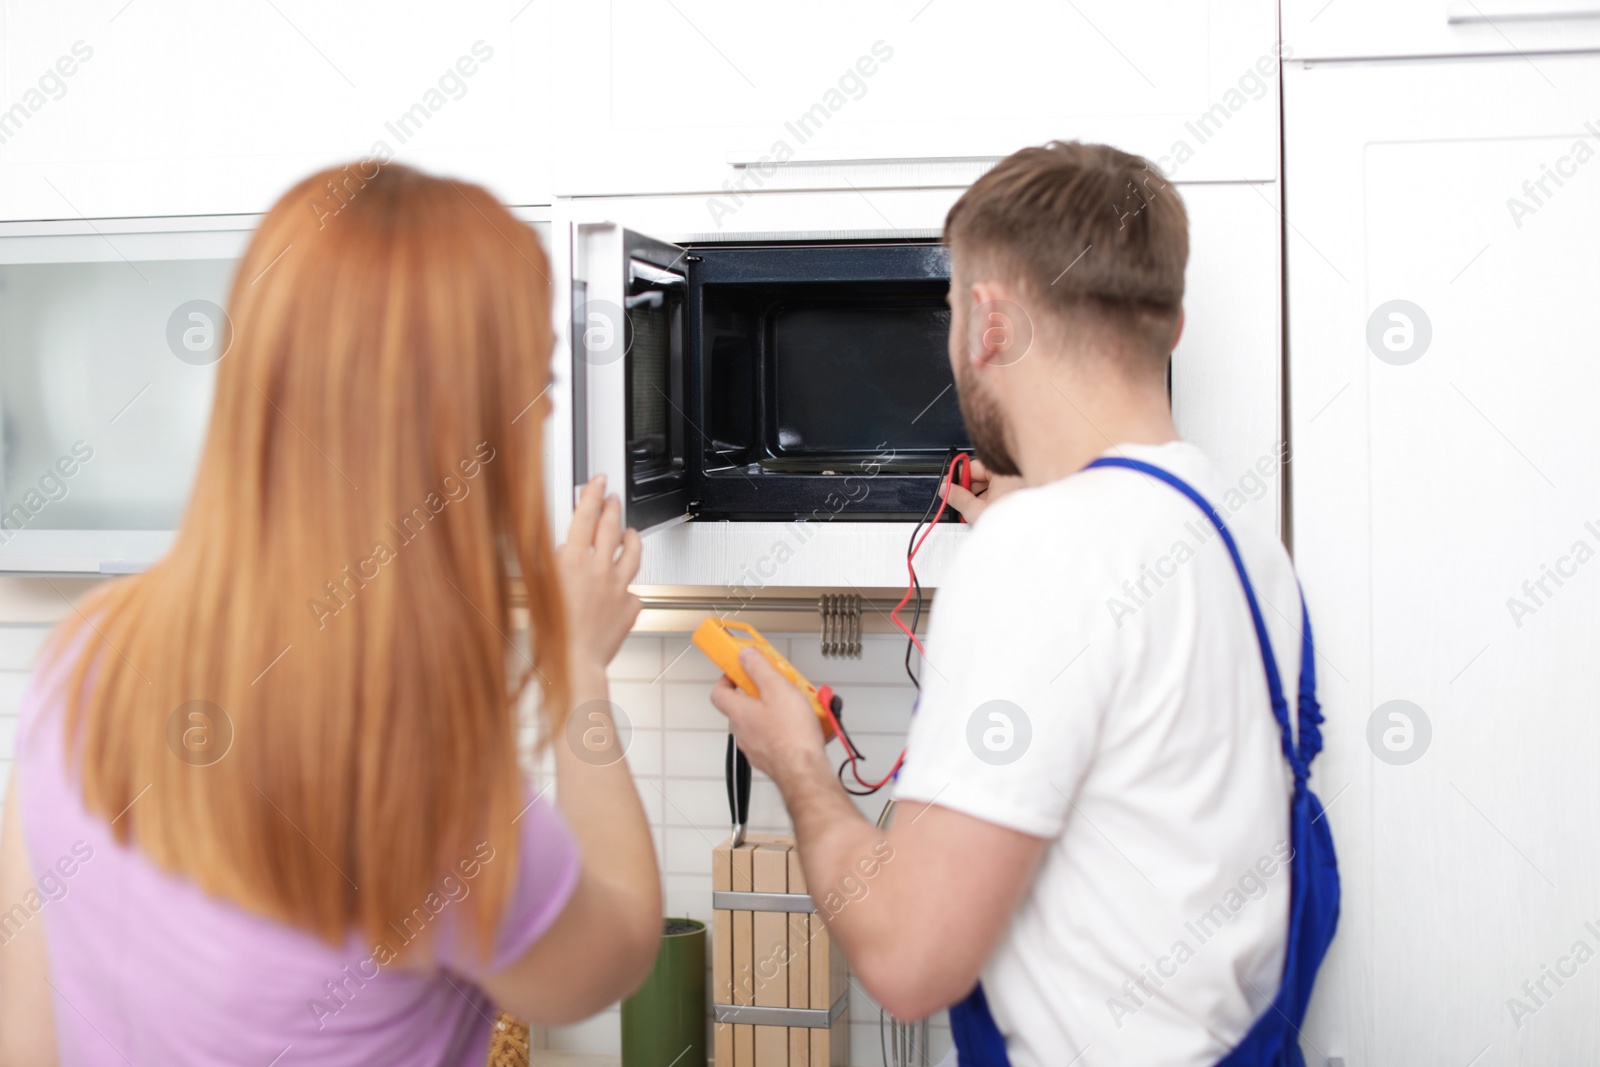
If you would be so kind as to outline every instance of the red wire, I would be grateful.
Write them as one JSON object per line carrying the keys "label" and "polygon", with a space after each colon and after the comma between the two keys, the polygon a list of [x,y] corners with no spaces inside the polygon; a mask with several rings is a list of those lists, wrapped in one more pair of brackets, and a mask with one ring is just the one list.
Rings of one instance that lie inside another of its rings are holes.
{"label": "red wire", "polygon": [[857,767],[860,756],[848,739],[831,707],[826,711],[835,732],[846,752],[846,756],[852,774],[862,787],[875,791],[881,788],[893,778],[903,764],[905,753],[903,749],[888,774],[875,784],[862,778]]}
{"label": "red wire", "polygon": [[890,614],[890,618],[897,628],[911,640],[920,655],[925,656],[925,650],[913,632],[899,617],[899,613],[911,599],[915,592],[916,578],[913,561],[918,551],[936,527],[948,503],[948,498],[957,467],[966,464],[970,471],[970,458],[964,453],[958,453],[951,461],[944,477],[939,506],[927,529],[915,543],[907,558],[907,567],[910,580],[905,594]]}
{"label": "red wire", "polygon": [[[965,464],[970,471],[970,458],[964,453],[958,453],[951,461],[944,475],[939,506],[927,529],[915,543],[907,557],[907,566],[910,579],[906,593],[890,614],[891,621],[912,641],[919,653],[925,655],[923,647],[914,634],[899,617],[899,613],[914,595],[916,584],[914,558],[937,524],[947,505],[950,488],[954,483],[956,469]],[[900,753],[889,772],[878,782],[870,782],[861,776],[857,764],[861,757],[848,737],[831,707],[824,705],[832,727],[846,753],[846,757],[851,773],[859,785],[870,791],[877,791],[893,779],[903,764],[905,757],[905,749]]]}

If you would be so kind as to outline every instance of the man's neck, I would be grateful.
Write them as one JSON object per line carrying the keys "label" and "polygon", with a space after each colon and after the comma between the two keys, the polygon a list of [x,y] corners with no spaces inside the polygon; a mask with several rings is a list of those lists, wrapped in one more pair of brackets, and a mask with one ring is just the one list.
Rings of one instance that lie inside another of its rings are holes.
{"label": "man's neck", "polygon": [[1085,379],[1061,375],[1032,393],[1026,410],[1012,424],[1012,450],[1027,486],[1045,485],[1076,473],[1095,458],[1124,444],[1159,445],[1179,440],[1163,384],[1134,385],[1121,380]]}

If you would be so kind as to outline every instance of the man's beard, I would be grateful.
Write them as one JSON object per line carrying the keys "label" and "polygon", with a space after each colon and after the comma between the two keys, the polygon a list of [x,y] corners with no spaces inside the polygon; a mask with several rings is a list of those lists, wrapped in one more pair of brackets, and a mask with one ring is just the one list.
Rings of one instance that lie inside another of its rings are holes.
{"label": "man's beard", "polygon": [[962,417],[978,459],[992,475],[1017,476],[1021,474],[1008,445],[1005,421],[998,404],[992,396],[983,393],[975,372],[968,363],[962,362],[957,377],[957,394]]}

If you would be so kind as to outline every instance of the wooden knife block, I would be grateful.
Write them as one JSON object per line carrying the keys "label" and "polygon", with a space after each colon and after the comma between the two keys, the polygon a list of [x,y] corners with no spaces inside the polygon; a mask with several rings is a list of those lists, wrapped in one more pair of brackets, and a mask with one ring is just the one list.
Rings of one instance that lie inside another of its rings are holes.
{"label": "wooden knife block", "polygon": [[712,933],[714,1021],[713,1025],[714,1067],[845,1067],[849,1060],[848,966],[812,904],[799,898],[807,890],[792,837],[748,833],[743,844],[732,849],[731,838],[714,848],[712,857],[714,903]]}

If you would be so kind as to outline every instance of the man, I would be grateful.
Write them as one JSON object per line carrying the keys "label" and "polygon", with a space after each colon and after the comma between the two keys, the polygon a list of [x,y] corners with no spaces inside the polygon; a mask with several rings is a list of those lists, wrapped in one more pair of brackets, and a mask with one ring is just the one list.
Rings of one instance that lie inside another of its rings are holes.
{"label": "man", "polygon": [[[829,921],[860,982],[897,1018],[918,1019],[949,1005],[964,1061],[1038,1066],[1300,1062],[1293,1034],[1338,909],[1329,840],[1324,871],[1289,863],[1321,812],[1302,785],[1309,756],[1284,737],[1265,678],[1273,671],[1291,693],[1301,665],[1302,607],[1288,556],[1269,531],[1207,518],[1204,501],[1223,501],[1231,482],[1175,431],[1166,387],[1168,360],[1181,332],[1188,222],[1178,194],[1143,159],[1103,146],[1058,143],[1013,154],[975,183],[949,212],[945,233],[952,255],[950,360],[976,455],[974,492],[950,488],[950,503],[976,525],[938,592],[893,823],[886,835],[859,816],[826,758],[818,725],[800,694],[755,653],[744,664],[763,694],[752,699],[722,679],[713,695],[752,762],[777,782],[793,820],[808,884],[819,901],[852,876],[868,889]],[[1330,889],[1312,900],[1307,910],[1318,922],[1286,972],[1291,884]],[[1304,696],[1300,710],[1315,724],[1315,700]]]}

